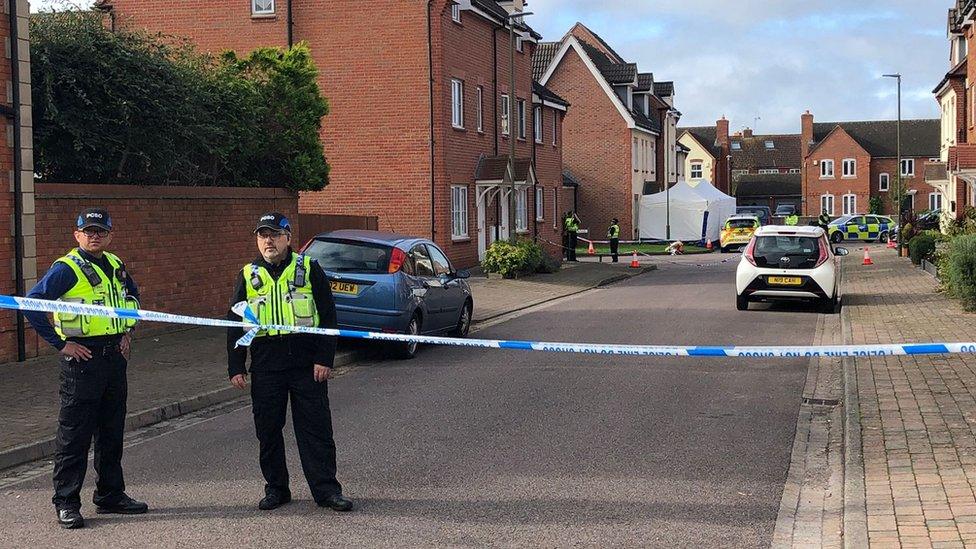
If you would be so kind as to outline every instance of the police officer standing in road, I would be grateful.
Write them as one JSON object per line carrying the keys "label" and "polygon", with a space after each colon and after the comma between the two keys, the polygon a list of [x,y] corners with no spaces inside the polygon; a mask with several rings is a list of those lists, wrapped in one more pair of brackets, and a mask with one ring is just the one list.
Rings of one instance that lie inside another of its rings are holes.
{"label": "police officer standing in road", "polygon": [[619,222],[617,218],[613,218],[612,222],[608,230],[607,235],[610,245],[610,251],[612,255],[612,263],[618,263],[618,254],[620,230]]}
{"label": "police officer standing in road", "polygon": [[[351,511],[354,503],[342,495],[342,487],[336,479],[336,455],[327,385],[334,359],[336,347],[336,337],[271,330],[258,332],[251,345],[251,390],[253,414],[260,451],[260,465],[266,482],[265,493],[258,506],[262,510],[271,510],[291,501],[282,430],[285,424],[287,403],[291,400],[293,423],[302,466],[313,497],[318,505],[338,511]],[[281,213],[270,213],[261,217],[254,232],[260,255],[240,272],[231,306],[246,300],[261,324],[336,328],[336,312],[329,282],[320,266],[307,256],[294,253],[291,248],[291,226]],[[228,372],[232,385],[243,390],[247,384],[245,367],[247,348],[236,344],[245,332],[240,328],[228,329]],[[232,311],[227,318],[240,320]]]}
{"label": "police officer standing in road", "polygon": [[[44,312],[25,312],[26,316],[40,337],[60,351],[60,403],[53,479],[54,493],[53,500],[61,527],[70,529],[83,527],[80,494],[87,468],[89,449],[94,436],[94,462],[97,478],[93,500],[97,513],[141,514],[148,510],[148,504],[134,500],[126,494],[121,462],[126,411],[127,387],[126,369],[131,340],[129,332],[135,324],[134,320],[55,313],[53,328]],[[95,208],[84,211],[77,219],[74,236],[79,246],[57,260],[26,297],[138,310],[138,290],[121,259],[106,251],[113,240],[112,223],[107,210]]]}
{"label": "police officer standing in road", "polygon": [[567,253],[567,261],[577,262],[576,253],[576,249],[578,245],[578,234],[580,222],[579,218],[573,210],[567,214],[564,220],[564,227],[568,236]]}
{"label": "police officer standing in road", "polygon": [[818,226],[824,230],[824,231],[828,231],[828,226],[830,222],[830,217],[828,214],[826,209],[824,209],[818,218]]}

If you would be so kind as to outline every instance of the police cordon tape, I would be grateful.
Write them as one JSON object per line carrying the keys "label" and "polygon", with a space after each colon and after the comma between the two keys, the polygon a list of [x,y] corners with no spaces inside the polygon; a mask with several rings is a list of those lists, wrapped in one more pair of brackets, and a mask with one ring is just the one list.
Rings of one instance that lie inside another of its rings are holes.
{"label": "police cordon tape", "polygon": [[[884,345],[806,346],[675,346],[569,343],[508,340],[474,339],[422,336],[279,325],[205,318],[173,314],[148,310],[136,310],[0,295],[0,309],[76,314],[200,326],[244,328],[248,333],[239,341],[243,345],[249,343],[258,329],[283,330],[300,333],[325,335],[364,340],[482,348],[606,355],[645,356],[737,357],[781,358],[811,357],[858,357],[948,354],[976,354],[976,343],[888,344]],[[234,307],[249,318],[255,318],[245,303]]]}

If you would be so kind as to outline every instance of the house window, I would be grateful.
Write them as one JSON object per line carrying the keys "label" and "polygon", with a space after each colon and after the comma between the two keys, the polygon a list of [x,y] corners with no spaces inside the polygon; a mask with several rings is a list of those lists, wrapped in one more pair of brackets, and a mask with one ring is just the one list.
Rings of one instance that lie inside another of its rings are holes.
{"label": "house window", "polygon": [[904,177],[914,177],[915,173],[915,159],[901,159],[901,175]]}
{"label": "house window", "polygon": [[632,143],[632,167],[634,172],[638,172],[639,168],[638,145],[638,140],[635,136]]}
{"label": "house window", "polygon": [[764,142],[765,149],[774,149],[774,142],[770,140],[768,140]]}
{"label": "house window", "polygon": [[452,125],[456,128],[463,129],[464,125],[463,112],[463,81],[456,79],[452,79]]}
{"label": "house window", "polygon": [[842,197],[843,203],[843,215],[853,215],[857,213],[856,195],[852,194],[847,194]]}
{"label": "house window", "polygon": [[500,111],[501,117],[501,131],[503,135],[509,135],[510,133],[509,117],[510,103],[509,96],[503,94],[501,97],[501,107]]}
{"label": "house window", "polygon": [[544,142],[543,135],[542,107],[534,107],[534,124],[535,142],[540,144]]}
{"label": "house window", "polygon": [[518,115],[519,129],[519,133],[518,137],[521,139],[525,139],[526,135],[526,109],[525,100],[517,100]]}
{"label": "house window", "polygon": [[759,169],[758,172],[760,174],[778,174],[780,170],[776,169]]}
{"label": "house window", "polygon": [[252,0],[252,15],[273,15],[275,12],[275,7],[274,0]]}
{"label": "house window", "polygon": [[741,150],[741,143],[737,141],[733,141],[731,144],[731,149],[734,150]]}
{"label": "house window", "polygon": [[703,166],[701,162],[691,163],[690,172],[690,178],[694,180],[695,179],[701,179],[703,176]]}
{"label": "house window", "polygon": [[821,196],[821,212],[826,211],[828,215],[833,216],[834,214],[834,196],[830,194],[826,194]]}
{"label": "house window", "polygon": [[942,197],[941,193],[937,192],[929,193],[929,210],[941,210],[942,206]]}
{"label": "house window", "polygon": [[746,169],[734,169],[731,171],[733,178],[738,178],[743,175],[746,175],[750,172]]}
{"label": "house window", "polygon": [[793,168],[789,169],[789,171],[790,174],[796,174],[801,173],[801,170],[798,168]]}
{"label": "house window", "polygon": [[879,191],[883,192],[887,192],[890,187],[890,175],[887,173],[880,173],[879,176]]}
{"label": "house window", "polygon": [[526,231],[528,226],[527,221],[527,189],[523,187],[516,190],[516,208],[515,212],[516,216],[516,232],[522,232]]}
{"label": "house window", "polygon": [[453,21],[457,23],[461,23],[461,8],[459,4],[456,3],[451,5],[451,16]]}
{"label": "house window", "polygon": [[842,162],[842,176],[847,178],[856,177],[856,159],[844,159]]}
{"label": "house window", "polygon": [[520,35],[515,37],[516,51],[520,52],[523,52],[523,39]]}
{"label": "house window", "polygon": [[538,187],[536,189],[535,203],[536,215],[536,221],[544,221],[544,188]]}
{"label": "house window", "polygon": [[557,137],[558,133],[557,127],[559,115],[553,112],[552,123],[552,143],[555,147],[558,143]]}
{"label": "house window", "polygon": [[467,187],[461,186],[452,186],[452,239],[462,239],[468,237],[468,191]]}
{"label": "house window", "polygon": [[476,89],[477,103],[477,131],[482,132],[484,131],[483,122],[483,87],[479,85]]}
{"label": "house window", "polygon": [[821,171],[820,176],[822,178],[834,178],[834,160],[822,160],[820,164]]}

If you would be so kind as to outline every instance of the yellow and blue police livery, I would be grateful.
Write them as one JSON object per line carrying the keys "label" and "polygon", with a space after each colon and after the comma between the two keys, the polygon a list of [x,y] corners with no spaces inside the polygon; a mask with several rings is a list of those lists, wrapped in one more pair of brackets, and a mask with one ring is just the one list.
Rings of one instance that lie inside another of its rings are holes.
{"label": "yellow and blue police livery", "polygon": [[847,240],[854,240],[887,242],[890,235],[897,233],[897,225],[891,218],[883,215],[867,214],[869,215],[848,215],[837,218],[828,225],[828,234],[831,242],[837,243]]}

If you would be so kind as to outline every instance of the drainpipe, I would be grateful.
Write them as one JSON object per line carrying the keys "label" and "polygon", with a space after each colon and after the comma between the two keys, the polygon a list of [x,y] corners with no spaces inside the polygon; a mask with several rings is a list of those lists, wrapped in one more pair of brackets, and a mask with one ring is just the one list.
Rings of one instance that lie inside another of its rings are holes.
{"label": "drainpipe", "polygon": [[293,45],[293,31],[294,27],[293,10],[293,4],[292,0],[287,0],[287,42],[289,50]]}
{"label": "drainpipe", "polygon": [[435,139],[434,124],[435,120],[434,115],[434,85],[433,64],[432,41],[432,19],[431,10],[432,0],[428,0],[427,5],[427,30],[428,52],[429,88],[430,134],[429,132],[430,146],[430,239],[436,242],[435,237]]}
{"label": "drainpipe", "polygon": [[[535,207],[532,213],[533,225],[533,242],[537,244],[538,238],[538,217],[537,215],[539,206],[537,202],[538,194],[538,183],[537,177],[533,179],[533,201]],[[536,123],[534,115],[536,106],[532,105],[533,119],[533,133],[531,147],[532,168],[537,167],[537,159],[536,148],[537,140],[535,134]],[[542,121],[542,117],[544,110],[544,102],[539,108],[539,112],[540,118],[539,127],[544,128]]]}
{"label": "drainpipe", "polygon": [[[24,296],[26,291],[23,273],[24,262],[23,229],[22,223],[23,205],[21,137],[21,123],[20,108],[21,104],[20,85],[19,42],[18,22],[19,18],[17,0],[9,0],[9,18],[10,36],[12,96],[13,109],[12,118],[13,124],[14,174],[13,178],[14,194],[14,231],[15,253],[15,287],[16,295]],[[16,323],[18,354],[18,361],[24,361],[26,357],[26,333],[23,313],[18,311]]]}
{"label": "drainpipe", "polygon": [[498,156],[499,152],[499,131],[498,127],[500,122],[498,118],[497,110],[499,101],[498,96],[498,88],[497,77],[498,69],[497,46],[497,32],[503,26],[494,26],[492,34],[493,44],[493,65],[492,82],[493,92],[492,97],[493,101],[492,114],[493,116],[494,140],[493,156]]}

